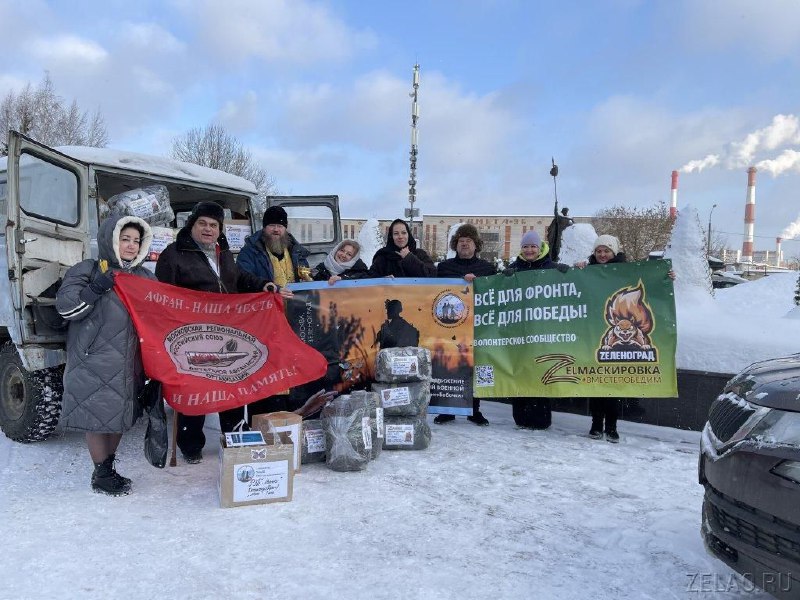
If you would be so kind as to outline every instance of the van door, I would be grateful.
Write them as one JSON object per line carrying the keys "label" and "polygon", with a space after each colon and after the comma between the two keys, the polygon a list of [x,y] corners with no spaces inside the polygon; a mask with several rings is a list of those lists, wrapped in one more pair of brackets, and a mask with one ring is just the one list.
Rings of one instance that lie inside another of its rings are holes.
{"label": "van door", "polygon": [[54,306],[54,299],[59,281],[69,267],[89,256],[89,220],[87,207],[88,185],[88,166],[12,130],[9,134],[7,219],[6,230],[6,245],[8,260],[8,276],[11,285],[12,299],[19,326],[17,343],[49,344],[63,342],[65,333],[59,322]]}
{"label": "van door", "polygon": [[286,210],[288,217],[288,232],[302,245],[310,251],[308,259],[309,265],[313,268],[324,260],[325,256],[342,240],[342,234],[339,210],[339,199],[337,195],[328,196],[270,196],[266,198],[267,206],[280,205]]}

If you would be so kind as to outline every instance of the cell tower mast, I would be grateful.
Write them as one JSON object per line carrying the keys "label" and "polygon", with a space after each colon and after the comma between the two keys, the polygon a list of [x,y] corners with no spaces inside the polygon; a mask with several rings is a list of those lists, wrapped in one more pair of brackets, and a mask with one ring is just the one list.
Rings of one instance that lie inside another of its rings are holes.
{"label": "cell tower mast", "polygon": [[418,135],[417,125],[419,118],[418,99],[419,77],[419,64],[415,64],[413,72],[413,81],[412,79],[413,90],[409,95],[412,99],[411,124],[411,139],[410,162],[409,191],[409,208],[405,210],[405,216],[409,219],[409,223],[413,225],[414,217],[419,216],[419,209],[413,208],[416,201],[416,165],[418,153],[417,135]]}

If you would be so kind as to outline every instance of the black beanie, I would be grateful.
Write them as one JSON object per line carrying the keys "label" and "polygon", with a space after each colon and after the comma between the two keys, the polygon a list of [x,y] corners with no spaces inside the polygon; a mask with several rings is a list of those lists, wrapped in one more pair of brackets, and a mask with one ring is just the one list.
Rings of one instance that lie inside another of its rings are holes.
{"label": "black beanie", "polygon": [[193,209],[186,223],[186,226],[191,229],[199,217],[206,217],[214,219],[218,221],[220,226],[221,231],[223,227],[224,215],[224,209],[216,202],[204,201],[196,204]]}
{"label": "black beanie", "polygon": [[268,207],[264,214],[262,225],[264,227],[271,224],[279,224],[285,227],[288,227],[288,217],[286,211],[280,206],[275,205]]}

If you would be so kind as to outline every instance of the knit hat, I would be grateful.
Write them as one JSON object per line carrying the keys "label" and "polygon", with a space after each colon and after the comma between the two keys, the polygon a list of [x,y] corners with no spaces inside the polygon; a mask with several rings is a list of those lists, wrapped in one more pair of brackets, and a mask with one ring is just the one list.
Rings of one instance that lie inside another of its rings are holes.
{"label": "knit hat", "polygon": [[223,228],[224,214],[223,208],[215,202],[208,201],[204,201],[196,204],[186,222],[186,226],[190,229],[193,227],[198,218],[203,217],[211,218],[219,222],[220,230]]}
{"label": "knit hat", "polygon": [[600,246],[606,246],[612,251],[615,256],[619,253],[620,249],[620,244],[619,240],[615,237],[611,235],[605,234],[606,235],[601,235],[595,240],[593,248],[595,250]]}
{"label": "knit hat", "polygon": [[475,226],[471,224],[463,224],[458,227],[450,241],[450,246],[451,250],[456,251],[458,240],[465,237],[472,239],[476,247],[476,253],[480,252],[482,248],[482,241]]}
{"label": "knit hat", "polygon": [[268,207],[264,214],[262,226],[265,227],[271,224],[278,224],[288,228],[288,217],[284,208],[280,206],[275,205]]}
{"label": "knit hat", "polygon": [[519,246],[534,245],[541,248],[541,240],[540,236],[537,232],[533,230],[528,230],[522,237],[521,242]]}

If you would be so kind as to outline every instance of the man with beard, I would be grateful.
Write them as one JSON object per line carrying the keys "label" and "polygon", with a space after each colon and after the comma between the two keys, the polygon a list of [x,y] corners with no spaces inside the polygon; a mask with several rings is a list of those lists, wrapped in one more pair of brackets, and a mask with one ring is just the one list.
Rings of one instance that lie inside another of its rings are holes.
{"label": "man with beard", "polygon": [[[470,283],[477,277],[493,275],[497,273],[496,265],[477,257],[482,248],[482,241],[475,226],[468,224],[462,224],[456,231],[450,242],[450,249],[456,252],[456,257],[440,262],[437,267],[437,277],[461,277]],[[469,416],[468,420],[478,425],[484,426],[490,424],[480,411],[480,400],[473,397],[473,415]],[[433,421],[437,424],[444,424],[455,419],[455,415],[445,414],[439,414]]]}
{"label": "man with beard", "polygon": [[287,230],[288,216],[283,207],[271,206],[266,211],[263,217],[263,229],[247,237],[244,245],[237,258],[237,266],[247,272],[273,282],[281,288],[290,283],[301,281],[310,281],[310,271],[307,259],[309,251],[299,243]]}

